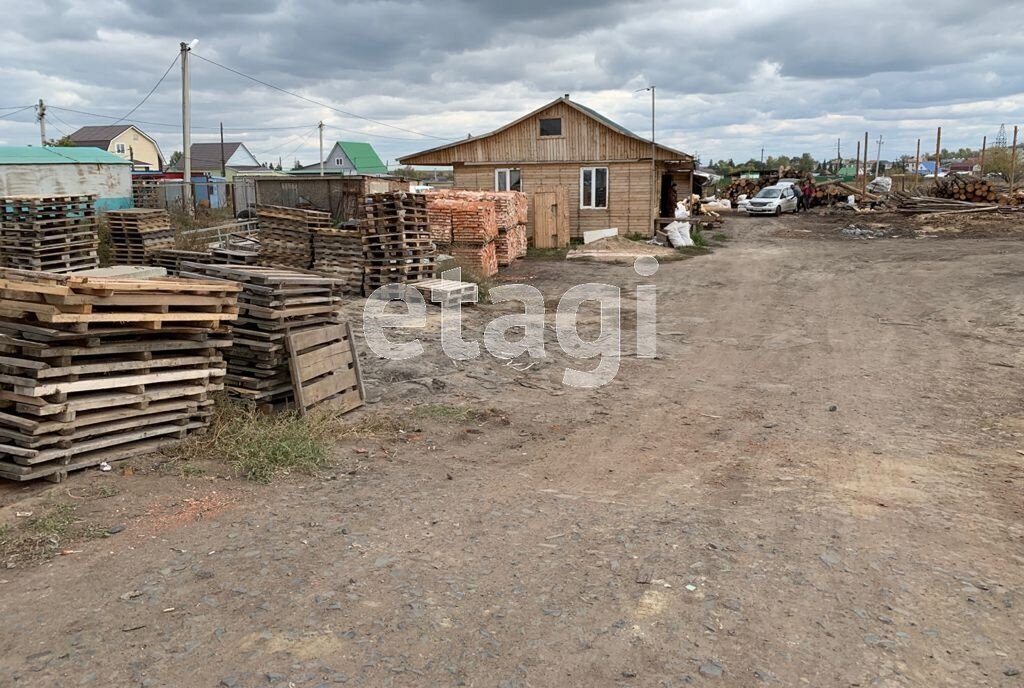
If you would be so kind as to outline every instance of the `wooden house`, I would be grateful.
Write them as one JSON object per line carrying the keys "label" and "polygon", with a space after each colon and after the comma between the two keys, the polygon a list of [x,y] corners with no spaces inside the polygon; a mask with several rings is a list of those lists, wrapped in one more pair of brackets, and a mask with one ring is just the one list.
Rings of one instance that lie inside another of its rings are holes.
{"label": "wooden house", "polygon": [[453,166],[455,188],[475,190],[518,190],[530,195],[529,229],[536,245],[550,245],[546,235],[581,237],[584,231],[617,228],[620,235],[632,234],[653,235],[656,217],[672,217],[672,198],[684,199],[693,186],[693,157],[663,145],[655,145],[653,166],[651,142],[569,98],[568,94],[486,135],[478,136],[399,158],[403,165]]}

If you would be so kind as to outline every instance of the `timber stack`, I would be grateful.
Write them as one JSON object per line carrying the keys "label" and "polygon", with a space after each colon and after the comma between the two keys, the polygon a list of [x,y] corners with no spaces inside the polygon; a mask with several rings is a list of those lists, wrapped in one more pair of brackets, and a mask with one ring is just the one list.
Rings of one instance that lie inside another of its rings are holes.
{"label": "timber stack", "polygon": [[98,237],[94,195],[75,196],[16,196],[0,197],[0,267],[37,271],[68,272],[95,268],[98,264]]}
{"label": "timber stack", "polygon": [[151,452],[206,427],[212,402],[209,394],[222,388],[225,371],[222,350],[232,344],[225,323],[237,317],[236,285],[220,282],[169,279],[135,280],[102,278],[0,269],[3,298],[0,317],[0,477],[16,480],[43,478],[59,481],[73,470]]}
{"label": "timber stack", "polygon": [[745,178],[739,178],[732,181],[724,190],[723,195],[729,199],[734,207],[740,195],[751,198],[757,194],[766,184],[759,179]]}
{"label": "timber stack", "polygon": [[364,262],[362,236],[358,229],[317,228],[313,230],[313,271],[338,279],[341,286],[342,294],[348,296],[363,296],[363,282]]}
{"label": "timber stack", "polygon": [[105,216],[109,228],[113,263],[121,265],[146,265],[156,251],[174,248],[175,232],[171,225],[170,217],[166,210],[141,208],[106,211]]}
{"label": "timber stack", "polygon": [[156,209],[161,207],[160,200],[160,189],[161,181],[154,179],[133,179],[132,186],[133,207],[138,208],[145,208]]}
{"label": "timber stack", "polygon": [[496,240],[498,236],[497,214],[495,204],[491,202],[466,200],[462,202],[460,207],[452,210],[453,226],[453,243],[450,252],[462,266],[474,272],[481,277],[490,277],[498,273],[498,264]]}
{"label": "timber stack", "polygon": [[935,197],[977,203],[993,203],[998,200],[999,195],[996,189],[990,181],[975,177],[955,175],[937,179],[934,194]]}
{"label": "timber stack", "polygon": [[426,197],[421,194],[400,192],[394,193],[374,194],[366,197],[363,207],[362,236],[364,263],[364,285],[367,295],[384,285],[416,282],[435,277],[436,263],[436,248],[431,238]]}
{"label": "timber stack", "polygon": [[224,247],[216,247],[204,252],[175,249],[164,249],[152,252],[148,261],[150,265],[164,268],[168,275],[175,276],[180,273],[182,264],[188,262],[194,263],[213,264],[258,265],[260,255],[257,251]]}
{"label": "timber stack", "polygon": [[331,217],[329,213],[313,210],[266,205],[256,205],[255,209],[259,223],[260,259],[264,265],[270,265],[303,269],[311,269],[313,261],[313,230],[331,228]]}
{"label": "timber stack", "polygon": [[294,405],[295,398],[289,363],[287,337],[328,325],[337,325],[342,288],[337,280],[300,270],[259,266],[182,263],[182,276],[225,281],[241,289],[238,298],[239,315],[233,326],[233,344],[226,354],[227,364],[226,388],[232,396],[252,403],[262,410],[276,410]]}
{"label": "timber stack", "polygon": [[[527,243],[526,225],[528,214],[528,197],[522,192],[490,192],[459,190],[438,190],[428,193],[428,206],[431,216],[432,235],[447,237],[446,243],[454,243],[451,253],[470,262],[474,270],[480,271],[482,276],[490,275],[497,265],[507,266],[526,255]],[[466,226],[467,218],[481,204],[494,205],[494,225],[497,231],[490,238],[491,228],[489,216],[480,219],[487,224],[481,237],[479,232],[467,231]],[[491,249],[486,245],[492,238],[495,242],[494,251],[496,262],[490,258]]]}

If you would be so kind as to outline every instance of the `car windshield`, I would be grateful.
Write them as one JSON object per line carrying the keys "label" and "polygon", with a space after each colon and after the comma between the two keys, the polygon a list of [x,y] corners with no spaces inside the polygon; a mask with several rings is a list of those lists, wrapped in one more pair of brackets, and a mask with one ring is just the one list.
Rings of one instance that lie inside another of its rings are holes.
{"label": "car windshield", "polygon": [[756,196],[756,198],[779,198],[782,190],[775,188],[765,188],[760,191]]}

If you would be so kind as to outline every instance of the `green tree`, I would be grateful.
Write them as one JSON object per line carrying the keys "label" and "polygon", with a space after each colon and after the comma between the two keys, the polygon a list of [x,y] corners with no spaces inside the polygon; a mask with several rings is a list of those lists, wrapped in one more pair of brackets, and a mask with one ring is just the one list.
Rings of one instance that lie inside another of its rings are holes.
{"label": "green tree", "polygon": [[801,156],[798,160],[795,161],[795,165],[799,171],[806,174],[814,171],[817,165],[816,161],[810,154],[805,152]]}
{"label": "green tree", "polygon": [[183,155],[181,151],[174,150],[168,161],[168,166],[173,166],[179,161],[180,161]]}
{"label": "green tree", "polygon": [[72,141],[70,136],[66,135],[58,139],[47,139],[44,146],[51,147],[75,147],[75,143]]}

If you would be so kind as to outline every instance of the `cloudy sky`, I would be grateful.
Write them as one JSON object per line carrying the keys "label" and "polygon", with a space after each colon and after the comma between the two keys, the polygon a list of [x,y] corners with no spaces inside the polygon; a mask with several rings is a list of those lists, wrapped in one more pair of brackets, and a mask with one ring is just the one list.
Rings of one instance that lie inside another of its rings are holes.
{"label": "cloudy sky", "polygon": [[[112,123],[138,105],[177,56],[179,42],[199,38],[192,61],[193,141],[215,141],[217,123],[224,122],[227,140],[242,140],[262,161],[317,161],[316,122],[327,123],[326,139],[370,140],[386,160],[472,134],[482,134],[565,93],[646,136],[650,128],[650,96],[633,91],[653,83],[658,89],[657,139],[707,160],[732,157],[738,161],[765,154],[834,156],[837,137],[850,158],[865,131],[884,136],[883,159],[913,152],[918,136],[933,151],[936,126],[942,125],[944,146],[980,145],[983,134],[994,138],[1000,124],[1024,123],[1024,2],[977,3],[960,0],[828,2],[641,0],[431,0],[427,1],[231,0],[197,3],[184,0],[0,0],[0,107],[0,145],[39,144],[34,112],[15,108],[45,99],[51,136],[70,132],[82,125]],[[128,118],[158,140],[166,156],[181,148],[180,71],[176,64],[150,98]],[[214,62],[329,106],[323,107],[273,90],[216,66]]]}

